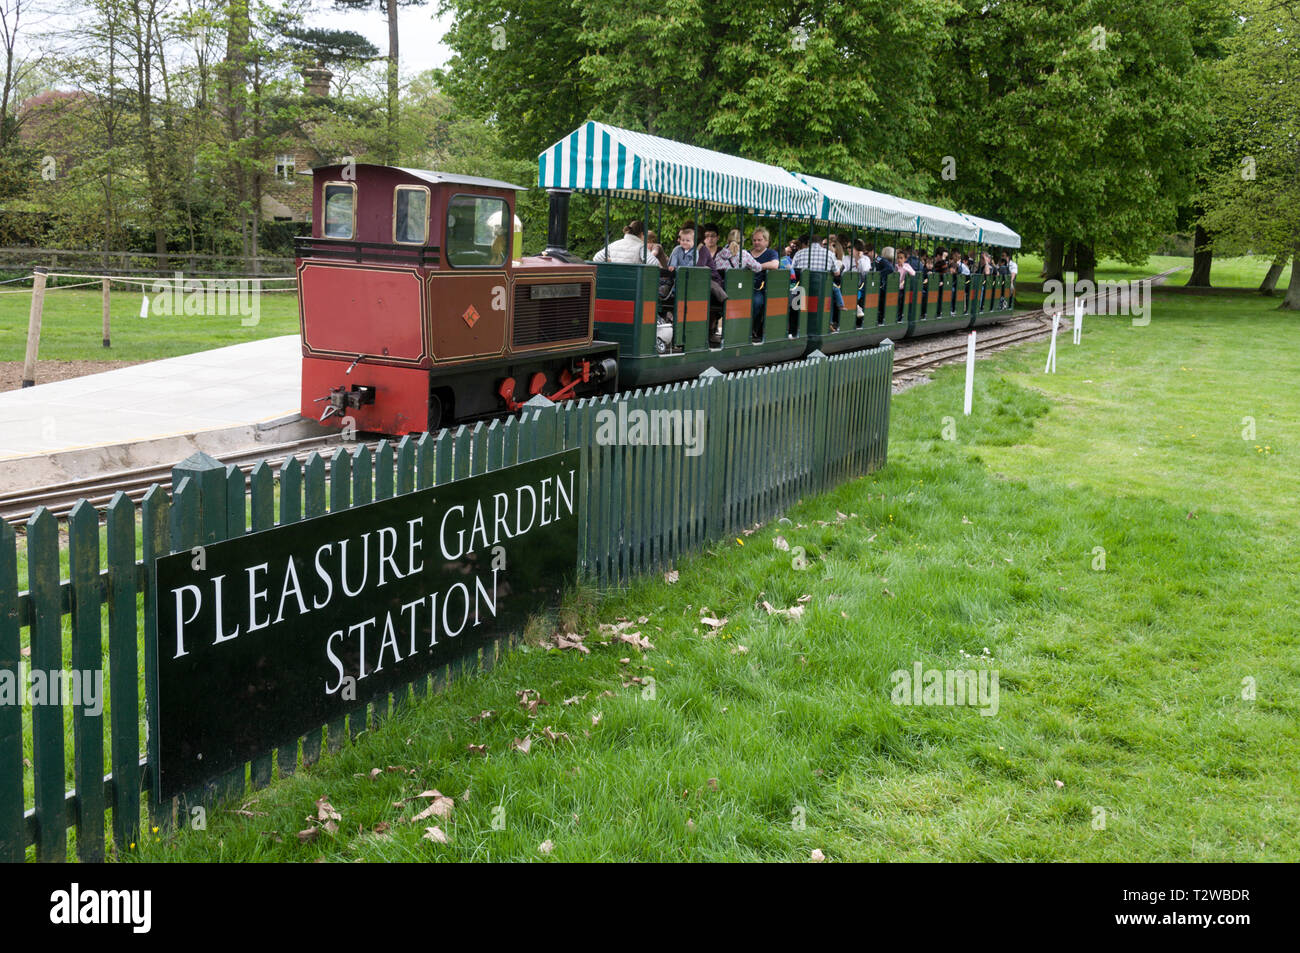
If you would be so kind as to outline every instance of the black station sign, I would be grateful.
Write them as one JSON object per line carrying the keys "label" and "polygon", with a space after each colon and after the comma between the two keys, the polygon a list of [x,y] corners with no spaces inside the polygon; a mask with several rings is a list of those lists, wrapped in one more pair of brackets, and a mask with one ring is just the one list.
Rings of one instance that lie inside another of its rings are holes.
{"label": "black station sign", "polygon": [[521,628],[531,613],[556,600],[576,568],[579,451],[573,450],[531,462],[157,559],[158,703],[150,727],[158,741],[159,797],[165,799],[193,788],[428,672]]}

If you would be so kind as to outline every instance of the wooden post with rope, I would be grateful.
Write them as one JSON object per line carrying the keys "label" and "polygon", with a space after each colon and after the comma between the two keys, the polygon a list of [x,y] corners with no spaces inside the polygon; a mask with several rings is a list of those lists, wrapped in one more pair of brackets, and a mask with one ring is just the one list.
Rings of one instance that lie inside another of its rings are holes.
{"label": "wooden post with rope", "polygon": [[35,370],[39,345],[44,297],[46,285],[46,268],[36,267],[33,271],[33,285],[31,305],[29,315],[29,324],[23,374],[21,385],[24,389],[35,385]]}
{"label": "wooden post with rope", "polygon": [[102,343],[104,348],[111,348],[110,312],[110,282],[109,278],[103,278],[101,282],[102,290]]}

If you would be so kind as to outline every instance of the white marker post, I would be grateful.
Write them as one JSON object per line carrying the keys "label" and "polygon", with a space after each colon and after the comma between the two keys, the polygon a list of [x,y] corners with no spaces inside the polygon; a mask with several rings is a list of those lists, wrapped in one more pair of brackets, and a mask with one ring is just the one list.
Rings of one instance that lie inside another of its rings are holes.
{"label": "white marker post", "polygon": [[1075,312],[1073,334],[1073,343],[1077,345],[1081,343],[1081,335],[1084,312],[1084,305],[1082,299],[1076,299],[1075,304]]}
{"label": "white marker post", "polygon": [[964,407],[964,415],[971,416],[973,400],[973,389],[976,343],[976,332],[972,330],[968,336],[967,360],[965,384]]}
{"label": "white marker post", "polygon": [[1061,315],[1057,312],[1053,317],[1052,335],[1047,362],[1045,368],[1045,373],[1055,373],[1058,329]]}

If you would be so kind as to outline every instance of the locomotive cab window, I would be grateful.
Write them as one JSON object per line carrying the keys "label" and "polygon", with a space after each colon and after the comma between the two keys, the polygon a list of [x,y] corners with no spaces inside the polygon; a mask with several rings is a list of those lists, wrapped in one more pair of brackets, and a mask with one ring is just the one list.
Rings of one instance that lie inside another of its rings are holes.
{"label": "locomotive cab window", "polygon": [[428,188],[421,186],[396,186],[394,196],[394,242],[423,245],[427,243],[430,193]]}
{"label": "locomotive cab window", "polygon": [[324,186],[324,238],[353,239],[355,232],[355,209],[356,187],[354,183],[329,183]]}
{"label": "locomotive cab window", "polygon": [[512,219],[504,199],[458,194],[452,197],[448,206],[446,238],[447,261],[454,267],[499,267],[504,264],[509,245]]}

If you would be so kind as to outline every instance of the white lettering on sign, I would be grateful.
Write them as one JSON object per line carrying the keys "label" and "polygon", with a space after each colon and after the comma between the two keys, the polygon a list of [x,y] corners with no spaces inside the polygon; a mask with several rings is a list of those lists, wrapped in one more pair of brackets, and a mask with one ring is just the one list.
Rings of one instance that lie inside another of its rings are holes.
{"label": "white lettering on sign", "polygon": [[[349,678],[361,680],[445,639],[455,638],[498,614],[498,581],[507,563],[496,555],[501,544],[575,514],[576,469],[571,469],[476,500],[472,506],[458,504],[446,508],[437,520],[439,553],[446,561],[456,561],[481,549],[493,552],[491,569],[446,589],[387,609],[383,616],[376,615],[333,630],[325,639],[325,655],[338,677],[323,688],[328,695],[338,693]],[[258,563],[242,568],[243,584],[226,586],[227,572],[169,589],[175,634],[173,660],[188,655],[193,638],[201,638],[216,646],[329,607],[337,595],[350,600],[373,598],[373,590],[424,572],[424,516],[374,528],[359,535],[322,544],[309,554]],[[419,645],[416,632],[429,630],[428,646]],[[355,671],[348,672],[344,659],[357,659]]]}

